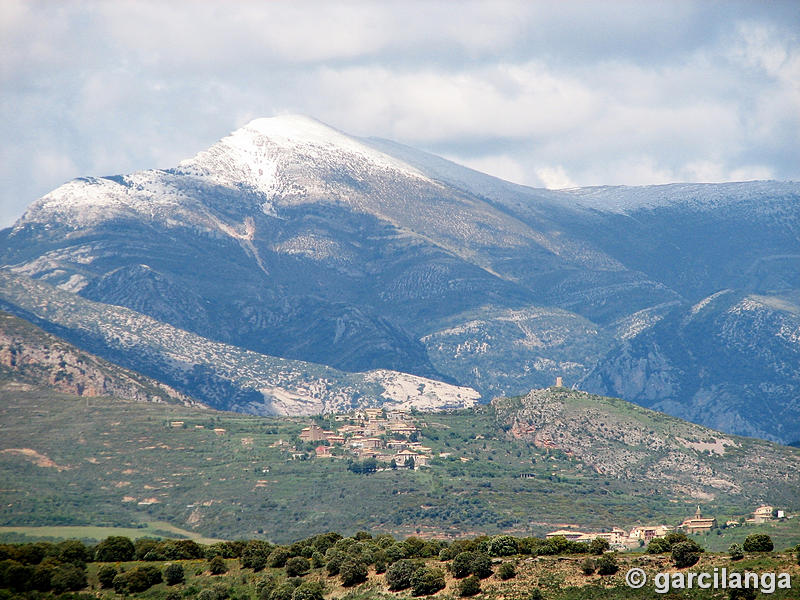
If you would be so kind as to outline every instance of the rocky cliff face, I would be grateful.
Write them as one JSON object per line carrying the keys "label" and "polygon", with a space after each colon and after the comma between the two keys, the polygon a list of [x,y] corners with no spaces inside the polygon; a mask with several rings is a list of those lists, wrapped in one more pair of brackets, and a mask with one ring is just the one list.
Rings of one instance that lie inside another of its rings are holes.
{"label": "rocky cliff face", "polygon": [[166,385],[115,365],[85,352],[66,342],[47,333],[25,321],[0,310],[0,372],[8,379],[51,389],[76,396],[109,396],[141,402],[176,402],[189,405],[198,403]]}
{"label": "rocky cliff face", "polygon": [[[92,302],[37,281],[0,271],[1,306],[9,306],[42,326],[53,328],[66,338],[116,363],[136,370],[185,392],[215,408],[258,414],[302,415],[349,411],[357,407],[382,405],[398,408],[430,410],[470,407],[481,397],[475,390],[390,370],[376,370],[364,373],[347,373],[322,365],[272,357],[213,341],[173,327],[126,308]],[[38,344],[46,349],[47,342]]]}

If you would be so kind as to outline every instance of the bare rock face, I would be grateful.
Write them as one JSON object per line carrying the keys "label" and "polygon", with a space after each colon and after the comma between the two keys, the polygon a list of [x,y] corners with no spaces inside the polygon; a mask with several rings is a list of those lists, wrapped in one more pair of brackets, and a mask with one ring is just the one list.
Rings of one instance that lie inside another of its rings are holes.
{"label": "bare rock face", "polygon": [[0,373],[4,372],[14,380],[52,389],[64,393],[79,396],[109,396],[141,402],[177,402],[185,404],[198,404],[189,398],[166,385],[115,365],[81,350],[10,314],[0,311]]}

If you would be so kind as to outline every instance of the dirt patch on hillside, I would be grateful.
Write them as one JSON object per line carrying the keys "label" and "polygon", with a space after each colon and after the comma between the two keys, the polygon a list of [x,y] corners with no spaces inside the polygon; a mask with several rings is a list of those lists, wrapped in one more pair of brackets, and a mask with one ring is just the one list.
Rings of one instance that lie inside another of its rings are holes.
{"label": "dirt patch on hillside", "polygon": [[45,468],[54,468],[60,471],[69,470],[70,467],[58,465],[48,457],[30,448],[11,448],[0,451],[0,453],[16,455],[24,457],[31,461],[37,466]]}

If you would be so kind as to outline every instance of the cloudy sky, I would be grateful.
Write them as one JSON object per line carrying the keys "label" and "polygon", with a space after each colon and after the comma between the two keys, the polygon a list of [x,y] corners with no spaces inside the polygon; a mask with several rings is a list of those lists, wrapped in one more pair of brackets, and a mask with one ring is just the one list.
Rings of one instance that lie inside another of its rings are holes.
{"label": "cloudy sky", "polygon": [[514,182],[555,188],[588,185],[800,178],[800,1],[710,2],[413,2],[92,2],[1,0],[0,17],[0,227],[9,226],[32,201],[70,178],[173,166],[255,117],[287,113],[306,113],[351,134],[389,138],[431,151]]}

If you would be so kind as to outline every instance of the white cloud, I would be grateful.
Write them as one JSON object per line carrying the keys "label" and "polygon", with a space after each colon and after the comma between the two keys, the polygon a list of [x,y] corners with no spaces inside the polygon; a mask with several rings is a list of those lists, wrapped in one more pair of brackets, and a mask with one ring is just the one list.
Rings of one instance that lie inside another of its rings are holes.
{"label": "white cloud", "polygon": [[795,2],[681,2],[663,6],[645,3],[420,2],[397,3],[349,2],[262,3],[258,2],[58,2],[7,0],[0,5],[0,153],[0,226],[10,224],[26,205],[68,177],[171,166],[253,118],[283,112],[304,112],[351,133],[386,137],[457,158],[465,164],[517,182],[552,187],[621,183],[634,184],[771,177],[800,179],[797,157],[800,132],[800,6]]}

